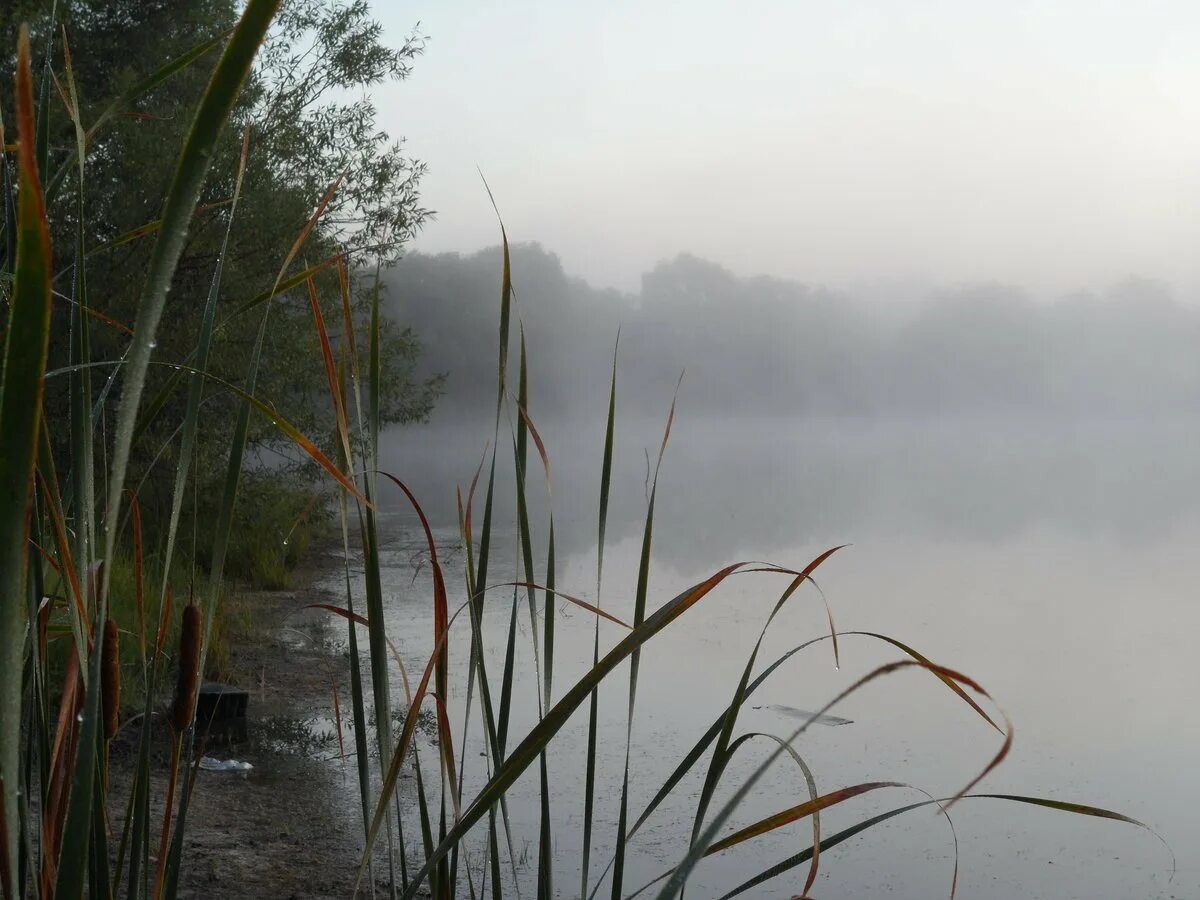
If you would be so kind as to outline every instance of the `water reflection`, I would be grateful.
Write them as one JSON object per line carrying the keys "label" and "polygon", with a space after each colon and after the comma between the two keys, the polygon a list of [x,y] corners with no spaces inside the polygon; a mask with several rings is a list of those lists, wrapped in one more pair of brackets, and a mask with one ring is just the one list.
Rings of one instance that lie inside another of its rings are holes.
{"label": "water reflection", "polygon": [[[1019,726],[1013,758],[986,785],[990,790],[1045,795],[1122,809],[1158,828],[1180,850],[1196,837],[1188,798],[1199,796],[1200,715],[1190,695],[1199,674],[1188,641],[1200,626],[1194,588],[1194,548],[1200,536],[1200,423],[1169,421],[1058,423],[1043,421],[893,423],[688,420],[678,421],[661,480],[651,606],[734,558],[767,558],[798,566],[832,543],[856,544],[821,570],[840,628],[887,632],[980,679],[1001,701]],[[1186,857],[1175,883],[1167,887],[1165,854],[1153,841],[1119,826],[976,801],[954,814],[963,851],[960,897],[1187,897],[1200,892],[1200,872]],[[633,741],[636,812],[725,702],[780,586],[749,575],[728,584],[656,641],[644,658]],[[911,672],[856,696],[835,712],[853,723],[806,733],[801,750],[824,789],[881,777],[951,794],[995,751],[995,735],[938,684]],[[877,896],[927,897],[947,894],[952,863],[945,825],[918,811],[829,853],[815,897]],[[560,586],[592,600],[600,440],[593,426],[539,422],[552,456]],[[414,485],[449,547],[455,542],[453,486],[468,484],[486,436],[461,427],[404,432],[390,443],[385,465]],[[836,672],[821,645],[790,660],[745,710],[738,728],[787,734],[794,723],[769,707],[813,709],[896,651],[866,639],[845,639],[843,671]],[[629,612],[645,498],[646,454],[659,440],[656,422],[621,424],[607,552],[605,606],[618,614]],[[428,578],[407,514],[398,508],[386,521],[390,631],[416,660],[428,653],[432,633]],[[559,885],[575,884],[582,812],[579,790],[586,723],[578,715],[554,745],[555,813]],[[702,770],[653,817],[631,847],[630,882],[650,879],[681,855]],[[704,864],[695,878],[697,896],[712,896],[806,845],[807,825],[775,834]],[[591,621],[578,611],[559,605],[555,681],[565,686],[585,670],[591,655]],[[761,657],[767,661],[826,628],[820,605],[811,595],[789,606],[769,636]],[[602,697],[601,776],[618,777],[624,750],[624,675]],[[795,771],[778,765],[735,818],[741,825],[807,793]],[[512,726],[517,735],[535,721],[529,618],[522,605],[518,623],[519,702]],[[903,792],[862,798],[822,819],[827,833],[920,796]],[[537,778],[516,785],[511,810],[518,835],[537,842]],[[499,673],[512,598],[497,591],[488,605],[489,665]],[[493,552],[495,581],[517,571],[512,531],[501,526]],[[601,796],[595,859],[608,860],[616,796]],[[770,751],[751,744],[726,777],[732,787]],[[804,881],[801,874],[759,888],[752,896],[792,896]],[[465,685],[466,631],[452,647],[452,684]],[[498,487],[497,522],[511,522],[511,480]],[[530,497],[544,510],[545,492],[531,476]],[[483,746],[473,733],[462,751],[476,756]],[[605,625],[602,642],[618,636]]]}

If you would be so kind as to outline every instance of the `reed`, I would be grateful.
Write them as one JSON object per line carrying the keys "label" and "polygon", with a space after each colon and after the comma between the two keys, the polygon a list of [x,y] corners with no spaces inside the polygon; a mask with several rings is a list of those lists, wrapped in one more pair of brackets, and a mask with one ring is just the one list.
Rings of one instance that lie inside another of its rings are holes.
{"label": "reed", "polygon": [[[503,258],[498,287],[497,389],[492,441],[458,506],[464,570],[453,578],[414,486],[378,468],[383,384],[378,266],[368,322],[355,322],[350,285],[372,275],[338,255],[309,264],[303,249],[342,183],[331,183],[282,261],[271,290],[235,299],[224,319],[218,316],[217,296],[239,289],[222,281],[228,225],[194,348],[185,359],[158,360],[155,339],[213,152],[280,0],[247,0],[237,28],[170,61],[85,124],[66,46],[39,48],[47,62],[39,84],[27,31],[16,50],[14,124],[0,123],[0,288],[5,310],[0,412],[0,673],[0,894],[7,900],[96,897],[174,898],[184,873],[197,689],[222,607],[222,584],[238,505],[250,417],[260,414],[330,479],[345,556],[345,606],[323,605],[346,623],[363,849],[355,891],[383,878],[397,897],[509,896],[526,887],[541,900],[556,896],[554,831],[564,826],[554,796],[555,741],[573,715],[588,708],[584,783],[570,786],[583,810],[581,851],[569,890],[580,895],[679,897],[699,860],[740,847],[795,822],[811,821],[812,846],[751,876],[730,897],[805,865],[809,892],[825,851],[911,810],[980,801],[1022,804],[1147,828],[1121,813],[1052,798],[976,792],[976,787],[1009,753],[1014,730],[979,684],[886,634],[838,631],[812,576],[841,548],[829,548],[797,567],[740,561],[713,567],[712,574],[661,602],[650,591],[658,473],[665,463],[676,405],[671,402],[650,487],[630,622],[604,608],[605,544],[618,409],[619,335],[614,350],[599,485],[594,603],[559,587],[553,504],[542,521],[531,512],[529,466],[539,467],[551,497],[551,455],[539,430],[506,233],[499,224]],[[957,795],[902,805],[829,836],[822,833],[820,813],[899,784],[881,779],[819,794],[800,740],[817,717],[876,680],[914,668],[997,734],[998,747]],[[114,322],[88,290],[84,194],[90,141],[107,122],[154,88],[218,49],[221,53],[194,115],[158,220],[113,241],[154,240],[133,327]],[[639,706],[640,663],[661,635],[730,580],[750,571],[779,579],[778,595],[738,678],[712,706],[712,722],[646,804],[629,789],[638,763],[630,748]],[[336,430],[326,450],[281,416],[257,388],[273,300],[296,289],[307,295]],[[847,688],[787,736],[739,732],[739,717],[752,694],[797,654],[827,645],[837,661],[844,640],[879,642],[900,655]],[[416,511],[431,570],[429,656],[412,682],[386,630],[380,505],[395,500]],[[207,571],[191,572],[191,600],[176,613],[172,581],[182,512],[196,485],[194,446],[204,422],[204,396],[216,390],[232,398],[234,421],[223,486],[212,506]],[[151,567],[136,486],[127,479],[130,451],[177,391],[187,404],[169,448],[176,467],[169,514]],[[628,845],[688,776],[704,771],[680,860],[648,884],[630,888],[625,865]],[[50,360],[52,261],[45,197],[76,188],[80,226],[71,255],[70,358]],[[773,762],[790,758],[803,778],[809,798],[731,832],[727,823]],[[133,770],[120,834],[110,834],[106,751],[120,728],[121,698],[139,697]],[[160,821],[153,816],[151,732],[179,628],[170,774]],[[830,627],[762,666],[758,658],[779,611],[800,598],[823,603]],[[555,647],[559,602],[594,618],[592,665],[574,683],[564,683]],[[512,786],[536,766],[538,789],[536,864],[522,877],[509,807]],[[240,387],[209,372],[211,344],[231,327],[255,336]],[[74,125],[75,145],[47,182],[46,115],[56,92]],[[523,734],[515,728],[520,641],[531,643],[537,719]],[[117,360],[92,359],[89,329],[119,326],[129,333],[129,352]],[[619,799],[610,861],[595,866],[600,793]],[[47,421],[41,400],[48,377],[67,378],[71,400],[68,421]],[[624,734],[601,734],[599,693],[614,690],[625,698]],[[753,740],[772,751],[740,784],[730,784],[731,760]],[[512,577],[497,577],[493,542],[500,531],[517,536],[518,570]],[[601,740],[624,747],[621,777],[608,782],[596,763]],[[61,485],[48,439],[52,428],[70,432],[70,460]],[[246,131],[234,193],[223,213],[233,222],[254,138]],[[509,628],[499,637],[484,629],[484,614],[500,595]],[[432,712],[437,752],[423,762],[417,723]],[[496,499],[511,486],[516,504],[514,522],[499,522]],[[452,723],[446,699],[457,690],[467,697],[461,723]],[[119,618],[133,630],[129,663],[121,666]],[[169,366],[160,390],[146,398],[147,372]],[[397,728],[392,728],[392,696],[399,688],[408,706]],[[450,659],[466,658],[466,684],[452,685]],[[331,333],[325,310],[341,304],[341,333]],[[466,752],[474,728],[483,737],[484,760]],[[338,296],[322,298],[321,275],[337,276]],[[488,671],[492,640],[504,651],[501,671]],[[601,640],[601,618],[622,629],[618,641]],[[397,790],[404,772],[414,774],[414,792]],[[362,565],[362,591],[350,574]],[[469,773],[484,783],[468,791]]]}

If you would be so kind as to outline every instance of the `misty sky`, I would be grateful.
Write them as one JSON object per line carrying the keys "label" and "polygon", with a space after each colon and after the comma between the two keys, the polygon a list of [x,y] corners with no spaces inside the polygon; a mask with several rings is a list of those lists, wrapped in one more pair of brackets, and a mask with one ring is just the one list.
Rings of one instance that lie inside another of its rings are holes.
{"label": "misty sky", "polygon": [[496,242],[497,230],[475,167],[487,174],[513,240],[537,240],[561,255],[567,271],[600,285],[631,287],[656,260],[687,250],[746,274],[762,272],[841,286],[1001,280],[1048,292],[1100,286],[1132,273],[1163,279],[1185,292],[1200,286],[1200,5],[1194,2],[980,2],[916,0],[885,2],[607,2],[378,0],[375,9],[396,41],[418,20],[431,41],[411,80],[377,94],[384,125],[430,165],[422,200],[439,215],[416,243],[422,251],[471,250]]}

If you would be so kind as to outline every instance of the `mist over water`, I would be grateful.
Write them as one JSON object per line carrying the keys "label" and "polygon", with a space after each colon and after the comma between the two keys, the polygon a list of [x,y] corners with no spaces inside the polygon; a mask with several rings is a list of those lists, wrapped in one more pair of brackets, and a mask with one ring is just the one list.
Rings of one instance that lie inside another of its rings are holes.
{"label": "mist over water", "polygon": [[[1152,825],[1180,852],[1193,835],[1200,725],[1185,668],[1200,621],[1194,586],[1200,521],[1198,314],[1147,282],[1126,282],[1103,296],[1037,301],[1008,288],[980,288],[891,308],[777,281],[734,278],[713,265],[686,258],[656,269],[637,296],[594,290],[566,276],[549,254],[527,247],[514,256],[514,279],[530,358],[530,411],[551,456],[553,492],[549,496],[531,446],[529,482],[534,547],[544,551],[546,512],[555,512],[559,588],[590,600],[595,594],[596,512],[613,338],[620,323],[615,462],[606,554],[604,608],[629,617],[650,475],[679,371],[687,368],[659,481],[650,609],[729,562],[755,558],[798,568],[830,545],[853,544],[823,567],[819,580],[841,630],[883,631],[980,680],[1016,722],[1016,750],[984,790],[1054,797],[1118,809]],[[490,254],[409,259],[392,274],[391,308],[418,329],[450,375],[447,397],[430,424],[395,429],[384,440],[382,467],[412,483],[449,549],[456,543],[455,489],[464,494],[493,434],[498,257]],[[954,812],[962,851],[960,897],[1188,897],[1200,889],[1200,871],[1184,854],[1174,883],[1168,886],[1169,856],[1153,838],[1118,826],[978,801]],[[723,587],[647,648],[634,733],[634,806],[640,808],[725,701],[781,586],[750,575]],[[799,745],[824,790],[868,780],[903,780],[943,797],[962,787],[996,748],[996,736],[937,685],[912,673],[857,695],[836,711],[853,724],[809,731]],[[882,884],[902,898],[946,894],[952,863],[945,823],[920,813],[829,852],[815,897],[874,897]],[[896,652],[863,638],[845,638],[840,672],[821,645],[788,664],[752,703],[813,709]],[[411,517],[396,500],[387,523],[391,582],[399,597],[391,623],[419,659],[433,632]],[[630,850],[634,887],[679,859],[698,780],[662,809]],[[701,896],[712,896],[808,844],[805,824],[704,864],[694,882]],[[559,603],[556,684],[570,684],[590,663],[591,620]],[[787,610],[762,651],[765,660],[829,629],[816,593]],[[511,472],[502,465],[496,498],[496,581],[519,572]],[[583,801],[560,788],[554,799],[561,884],[574,884]],[[734,819],[739,825],[804,798],[803,782],[781,762]],[[567,786],[581,781],[586,712],[560,738],[552,764]],[[827,834],[920,794],[864,799],[823,819]],[[528,777],[513,799],[517,832],[536,843],[537,783]],[[512,599],[497,591],[488,609],[492,664],[499,667]],[[795,723],[767,709],[746,710],[744,728],[786,735]],[[605,691],[601,717],[623,735],[624,681]],[[597,858],[607,862],[615,797],[601,802]],[[726,779],[738,784],[769,751],[765,745],[736,762]],[[794,872],[753,895],[792,897],[803,878]],[[601,775],[619,779],[622,746],[601,747]],[[533,671],[522,597],[519,671]],[[501,458],[510,452],[513,423],[501,417]],[[536,721],[531,696],[513,727]]]}
{"label": "mist over water", "polygon": [[[685,368],[674,429],[658,482],[651,609],[735,559],[802,566],[827,547],[850,542],[817,575],[840,629],[885,632],[980,680],[1016,722],[1015,752],[983,789],[1094,803],[1145,820],[1182,853],[1177,877],[1155,839],[1122,826],[1026,808],[964,803],[953,812],[962,856],[957,896],[983,900],[1200,896],[1200,870],[1183,849],[1195,844],[1200,717],[1195,704],[1196,548],[1200,543],[1200,333],[1195,208],[1200,127],[1195,3],[728,3],[700,0],[689,4],[444,4],[421,14],[435,38],[395,115],[412,126],[412,149],[433,161],[422,194],[439,213],[386,278],[388,310],[425,348],[414,376],[447,373],[446,390],[430,423],[388,432],[380,463],[415,487],[451,554],[457,539],[455,495],[499,442],[495,579],[518,575],[509,413],[493,433],[501,260],[484,171],[506,224],[512,248],[514,298],[509,390],[522,326],[529,353],[530,411],[553,463],[552,497],[531,448],[528,484],[539,573],[553,509],[560,589],[595,600],[597,508],[608,384],[618,329],[616,446],[602,602],[617,615],[630,615],[650,478],[674,388]],[[635,814],[728,697],[780,586],[761,575],[732,579],[646,648],[633,733]],[[930,678],[911,672],[854,696],[835,712],[853,724],[810,730],[798,745],[823,791],[871,779],[903,780],[941,797],[958,789],[995,750],[997,736]],[[922,811],[823,853],[820,899],[949,896],[953,845],[945,822]],[[792,723],[769,706],[813,709],[896,651],[847,636],[839,672],[823,644],[788,661],[738,726],[786,736]],[[428,584],[411,514],[396,502],[388,519],[392,626],[418,661],[429,646]],[[568,896],[578,879],[585,715],[560,734],[552,757],[557,888]],[[628,890],[680,859],[701,777],[696,774],[630,844]],[[712,897],[808,844],[807,822],[705,861],[688,896]],[[591,619],[559,603],[555,685],[569,684],[591,661]],[[769,633],[765,660],[829,629],[819,595],[806,589]],[[776,765],[732,823],[739,826],[807,796],[795,767]],[[826,835],[921,794],[861,797],[821,818]],[[518,841],[537,842],[537,779],[522,780],[511,798]],[[489,665],[500,667],[513,601],[501,589],[488,602]],[[601,696],[602,734],[624,735],[624,669]],[[601,795],[594,862],[609,860],[618,790]],[[738,784],[769,751],[753,739],[732,763],[726,784]],[[601,785],[619,784],[623,739],[600,746]],[[541,626],[519,611],[519,677],[533,671],[529,632]],[[749,894],[791,898],[804,883],[796,871]],[[518,728],[535,720],[531,683],[518,684]]]}
{"label": "mist over water", "polygon": [[[581,405],[606,391],[616,333],[622,333],[621,372],[627,383],[624,409],[660,415],[670,390],[685,367],[691,411],[723,417],[866,417],[905,421],[955,416],[1008,415],[1093,420],[1195,415],[1200,406],[1200,304],[1149,278],[1126,278],[1099,290],[1058,294],[1030,293],[1015,285],[989,283],[929,288],[915,292],[850,291],[776,278],[736,276],[716,263],[683,254],[644,273],[640,290],[630,293],[595,288],[565,270],[556,256],[534,244],[513,248],[514,338],[519,319],[528,339],[533,408],[540,414],[596,414]],[[472,254],[410,255],[387,274],[388,304],[393,316],[414,328],[424,348],[424,373],[447,372],[447,391],[437,415],[443,422],[464,411],[485,410],[494,400],[500,252],[496,248]]]}

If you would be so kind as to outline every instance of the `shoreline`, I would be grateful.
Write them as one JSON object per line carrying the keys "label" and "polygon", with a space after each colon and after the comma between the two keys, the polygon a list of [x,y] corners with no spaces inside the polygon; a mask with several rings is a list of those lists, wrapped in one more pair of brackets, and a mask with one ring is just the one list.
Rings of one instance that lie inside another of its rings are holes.
{"label": "shoreline", "polygon": [[[244,772],[199,770],[189,806],[179,889],[180,898],[244,900],[321,900],[351,896],[363,847],[363,821],[359,803],[343,620],[322,611],[304,608],[313,603],[338,603],[338,598],[317,585],[341,565],[340,549],[323,542],[314,544],[307,561],[288,575],[295,587],[281,590],[237,589],[234,613],[245,610],[253,624],[231,635],[224,682],[249,692],[245,734],[230,742],[212,738],[196,752],[215,759],[249,762],[254,768]],[[133,753],[118,752],[112,755],[109,810],[114,842],[121,839]],[[168,766],[156,734],[151,789],[152,847],[158,840]],[[335,709],[340,707],[342,722],[340,740]]]}

